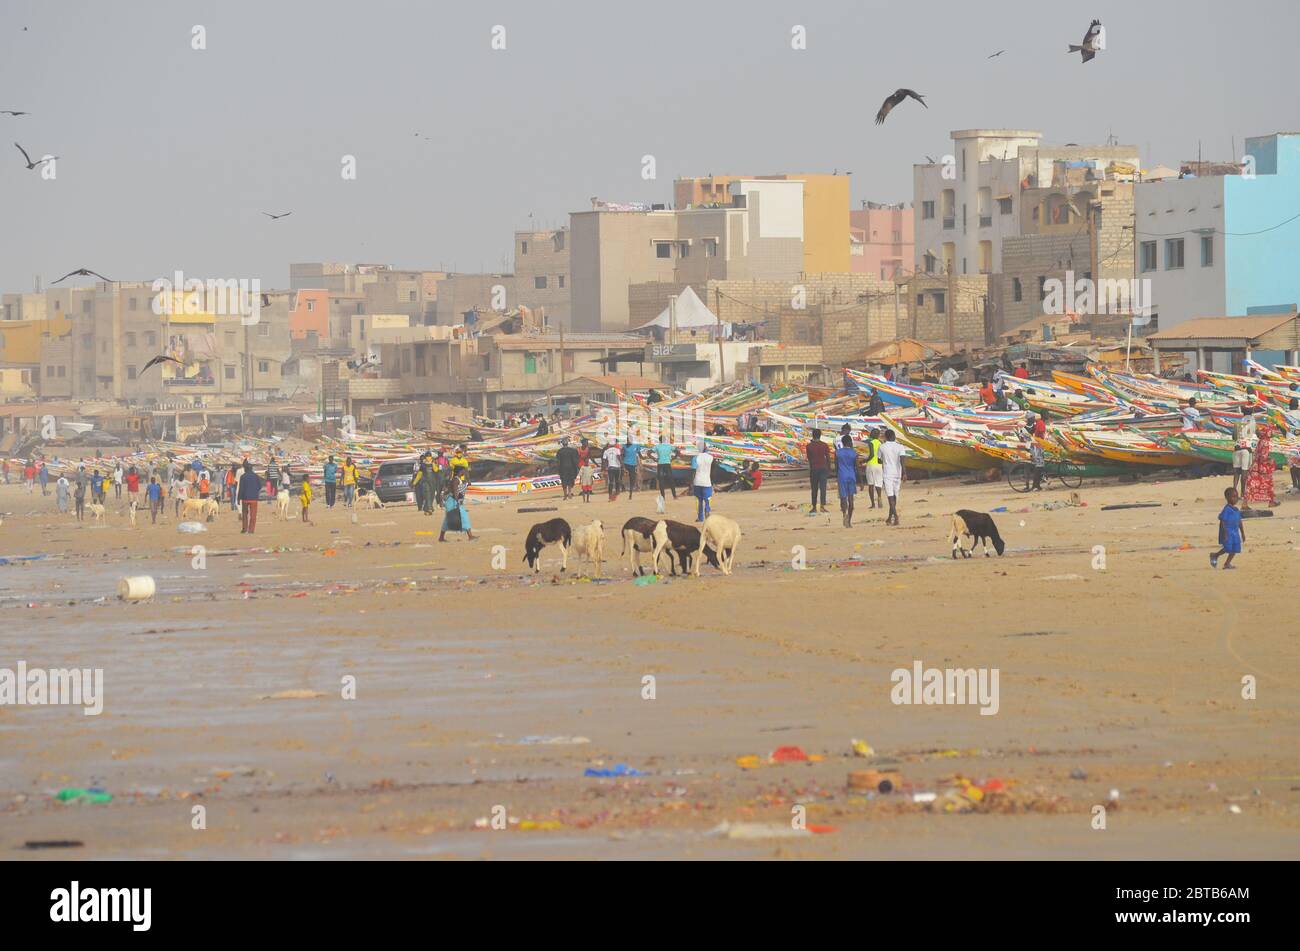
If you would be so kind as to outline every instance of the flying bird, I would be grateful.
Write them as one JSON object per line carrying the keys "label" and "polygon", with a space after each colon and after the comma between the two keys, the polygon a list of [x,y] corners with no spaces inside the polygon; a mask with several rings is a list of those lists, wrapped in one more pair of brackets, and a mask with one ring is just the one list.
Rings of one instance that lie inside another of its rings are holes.
{"label": "flying bird", "polygon": [[900,88],[886,98],[876,116],[875,121],[877,125],[882,124],[895,106],[907,98],[912,98],[928,109],[924,101],[924,96],[906,88]]}
{"label": "flying bird", "polygon": [[1005,50],[1000,50],[986,57],[988,59],[997,58],[1007,51]]}
{"label": "flying bird", "polygon": [[7,115],[15,117],[31,114],[25,111],[5,110],[0,110],[0,115]]}
{"label": "flying bird", "polygon": [[93,276],[108,283],[115,283],[101,274],[85,268],[81,268],[76,270],[72,271],[55,281],[51,282],[52,285],[57,284],[73,276]]}
{"label": "flying bird", "polygon": [[292,212],[283,213],[279,214],[274,214],[263,212],[261,213],[275,221],[280,218],[286,217],[292,214]]}
{"label": "flying bird", "polygon": [[1080,52],[1083,64],[1089,61],[1095,56],[1097,52],[1104,48],[1104,30],[1100,20],[1093,19],[1080,45],[1068,45],[1068,52]]}
{"label": "flying bird", "polygon": [[182,361],[167,355],[157,355],[149,360],[144,366],[140,372],[143,373],[153,366],[169,361],[183,366]]}
{"label": "flying bird", "polygon": [[24,157],[27,169],[30,170],[37,168],[47,162],[59,157],[57,156],[50,156],[42,159],[36,162],[33,162],[27,152],[15,141],[15,145]]}

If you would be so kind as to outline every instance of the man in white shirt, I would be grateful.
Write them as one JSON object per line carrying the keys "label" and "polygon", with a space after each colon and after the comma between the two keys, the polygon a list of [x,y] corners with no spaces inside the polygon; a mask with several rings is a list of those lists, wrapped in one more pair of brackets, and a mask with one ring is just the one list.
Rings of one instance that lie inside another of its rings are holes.
{"label": "man in white shirt", "polygon": [[904,448],[896,439],[896,434],[891,428],[885,432],[885,442],[880,446],[879,453],[883,470],[884,487],[889,507],[889,512],[885,524],[900,524],[896,508],[897,498],[901,484],[905,477],[905,472],[903,464]]}
{"label": "man in white shirt", "polygon": [[947,386],[955,385],[959,376],[956,370],[952,367],[947,367],[940,376],[940,383]]}
{"label": "man in white shirt", "polygon": [[1197,407],[1195,398],[1189,398],[1187,405],[1180,413],[1183,420],[1182,432],[1200,430],[1201,414]]}
{"label": "man in white shirt", "polygon": [[694,470],[693,491],[697,498],[697,522],[703,522],[710,513],[710,500],[713,493],[713,488],[711,476],[713,463],[713,457],[707,450],[707,443],[701,442],[699,446],[699,450],[692,460],[692,466]]}
{"label": "man in white shirt", "polygon": [[611,502],[615,500],[621,491],[622,473],[622,452],[617,441],[613,441],[603,452],[602,456],[606,469],[606,479],[608,490],[608,497]]}
{"label": "man in white shirt", "polygon": [[119,499],[121,498],[124,475],[124,469],[120,462],[115,465],[113,478],[114,484],[115,498]]}

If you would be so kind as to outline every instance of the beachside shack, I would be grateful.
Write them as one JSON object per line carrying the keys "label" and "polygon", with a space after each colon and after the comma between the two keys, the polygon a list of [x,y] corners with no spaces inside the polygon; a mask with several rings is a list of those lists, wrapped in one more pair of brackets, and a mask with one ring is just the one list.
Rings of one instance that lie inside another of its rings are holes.
{"label": "beachside shack", "polygon": [[1295,311],[1289,313],[1242,316],[1198,318],[1183,322],[1170,329],[1147,335],[1146,340],[1152,351],[1154,371],[1158,374],[1162,372],[1162,356],[1177,353],[1183,356],[1189,369],[1245,375],[1245,360],[1250,359],[1268,365],[1280,363],[1296,364],[1300,359],[1300,321]]}

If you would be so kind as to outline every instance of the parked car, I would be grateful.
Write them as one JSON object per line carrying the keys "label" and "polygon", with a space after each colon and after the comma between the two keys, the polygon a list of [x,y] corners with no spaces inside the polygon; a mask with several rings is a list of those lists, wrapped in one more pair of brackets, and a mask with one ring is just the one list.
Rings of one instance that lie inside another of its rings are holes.
{"label": "parked car", "polygon": [[406,500],[408,494],[412,492],[413,461],[383,462],[373,475],[373,490],[384,503]]}

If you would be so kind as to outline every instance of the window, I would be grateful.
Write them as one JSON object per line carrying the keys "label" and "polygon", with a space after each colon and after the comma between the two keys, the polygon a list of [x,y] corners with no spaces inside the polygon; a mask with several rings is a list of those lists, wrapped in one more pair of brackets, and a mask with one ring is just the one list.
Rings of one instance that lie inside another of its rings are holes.
{"label": "window", "polygon": [[66,377],[66,366],[59,366],[57,369],[57,375],[60,379]]}
{"label": "window", "polygon": [[264,373],[269,372],[270,368],[270,364],[268,360],[258,360],[258,371]]}
{"label": "window", "polygon": [[1013,203],[1010,197],[998,198],[999,209],[1000,215],[1010,215],[1013,211]]}
{"label": "window", "polygon": [[935,216],[935,202],[933,200],[922,202],[922,217],[926,220],[933,219]]}
{"label": "window", "polygon": [[1143,272],[1151,272],[1157,270],[1157,254],[1155,241],[1143,241],[1140,246],[1140,270]]}
{"label": "window", "polygon": [[149,331],[145,333],[145,342],[146,346],[152,347],[156,345],[157,339],[157,334],[153,331]]}
{"label": "window", "polygon": [[224,377],[228,380],[235,380],[235,366],[227,363],[224,367]]}
{"label": "window", "polygon": [[924,294],[917,294],[917,306],[920,307],[924,306]]}
{"label": "window", "polygon": [[416,291],[413,290],[408,293],[408,301],[416,301]]}
{"label": "window", "polygon": [[666,242],[656,242],[655,246],[656,258],[666,259],[671,257],[671,245]]}
{"label": "window", "polygon": [[1200,238],[1201,264],[1202,267],[1211,267],[1214,263],[1214,240],[1212,235],[1205,235]]}
{"label": "window", "polygon": [[718,250],[718,238],[705,238],[703,241],[703,252],[705,257],[716,257]]}
{"label": "window", "polygon": [[547,276],[536,276],[534,279],[534,288],[541,290],[547,288]]}
{"label": "window", "polygon": [[688,257],[690,248],[689,242],[682,241],[684,242],[679,242],[679,257],[684,258]]}
{"label": "window", "polygon": [[1046,286],[1047,282],[1047,278],[1041,275],[1038,279],[1038,289],[1040,302],[1045,301],[1047,294]]}
{"label": "window", "polygon": [[897,243],[901,242],[901,231],[897,229],[893,229],[891,233],[891,239],[893,243]]}
{"label": "window", "polygon": [[306,300],[306,309],[309,313],[314,311],[314,307],[315,301],[311,300]]}
{"label": "window", "polygon": [[81,301],[81,311],[83,314],[87,314],[91,313],[92,307],[92,302],[88,299]]}
{"label": "window", "polygon": [[258,322],[258,336],[270,336],[270,326],[268,322]]}
{"label": "window", "polygon": [[53,377],[54,373],[54,368],[51,366],[45,366],[45,377],[49,378]]}
{"label": "window", "polygon": [[555,233],[553,240],[554,244],[554,249],[556,252],[563,251],[565,247],[565,231],[559,231]]}
{"label": "window", "polygon": [[94,336],[92,333],[87,333],[81,335],[82,348],[86,350],[93,350]]}
{"label": "window", "polygon": [[132,311],[137,310],[137,298],[131,297],[128,301],[128,309]]}
{"label": "window", "polygon": [[1184,238],[1172,238],[1165,241],[1165,270],[1180,269],[1184,268]]}
{"label": "window", "polygon": [[136,366],[127,366],[126,368],[128,380],[135,380],[137,375]]}
{"label": "window", "polygon": [[536,354],[527,351],[524,356],[524,370],[525,374],[535,374],[537,371],[536,358]]}
{"label": "window", "polygon": [[1021,302],[1023,298],[1023,293],[1022,284],[1020,278],[1014,277],[1012,280],[1013,298],[1014,302]]}
{"label": "window", "polygon": [[932,253],[928,252],[924,255],[924,269],[927,274],[933,274],[935,271],[937,260],[935,256]]}
{"label": "window", "polygon": [[945,312],[946,301],[944,292],[935,292],[932,294],[935,313],[941,314]]}
{"label": "window", "polygon": [[565,275],[561,274],[562,275],[557,275],[557,286],[562,289],[566,286],[566,279]]}
{"label": "window", "polygon": [[523,256],[528,254],[528,241],[521,241],[521,250],[520,252]]}
{"label": "window", "polygon": [[366,328],[364,320],[358,322],[359,330],[359,336],[363,341],[366,337]]}
{"label": "window", "polygon": [[134,348],[136,345],[136,334],[133,332],[127,332],[125,335],[125,345],[129,348]]}

